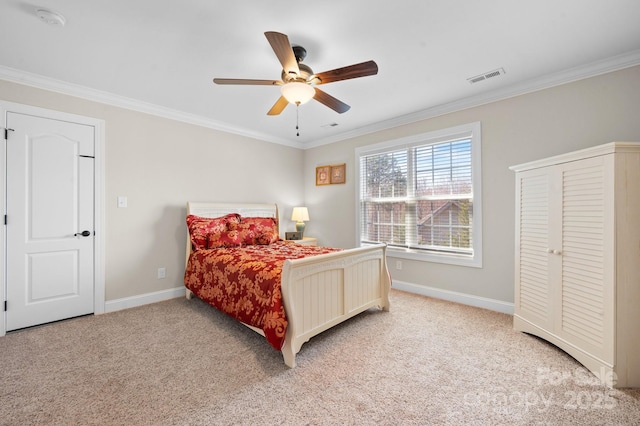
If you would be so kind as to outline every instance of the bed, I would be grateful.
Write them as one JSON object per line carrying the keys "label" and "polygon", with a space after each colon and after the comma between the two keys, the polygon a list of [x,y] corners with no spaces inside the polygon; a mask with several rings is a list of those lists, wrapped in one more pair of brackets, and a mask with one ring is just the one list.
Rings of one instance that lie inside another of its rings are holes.
{"label": "bed", "polygon": [[[187,238],[185,280],[186,296],[189,300],[194,295],[235,318],[248,327],[264,336],[274,348],[281,351],[286,365],[293,369],[296,364],[296,356],[303,344],[316,335],[364,311],[376,307],[384,311],[390,311],[389,296],[391,282],[386,262],[386,245],[380,244],[350,249],[336,249],[299,245],[290,241],[282,241],[279,237],[277,204],[217,203],[187,202],[187,218],[216,218],[231,217],[235,224],[234,215],[256,221],[271,218],[276,225],[276,240],[258,245],[237,246],[219,243],[219,239],[210,247],[203,249],[194,244],[191,233]],[[266,301],[264,289],[264,275],[277,276],[279,283],[279,291],[277,284],[269,295],[274,301],[265,302],[271,311],[263,315],[268,319],[256,326],[253,320],[255,313],[245,314],[248,297]],[[280,268],[274,268],[267,262],[264,269],[259,262],[254,262],[250,269],[259,283],[247,283],[247,274],[239,271],[235,259],[246,259],[249,255],[245,250],[256,253],[264,249],[271,254],[272,259],[280,259]],[[230,302],[223,297],[235,292],[242,282],[244,292],[249,288],[256,289],[257,295],[242,294],[243,299]],[[227,288],[222,290],[216,287],[216,280],[230,269],[233,273],[224,278]],[[309,257],[291,258],[282,255],[281,251],[294,253],[293,257],[304,255]],[[282,301],[279,309],[275,295],[279,292]],[[224,271],[213,269],[217,266],[222,267]],[[232,303],[235,309],[226,309]],[[230,310],[241,314],[231,314]]]}

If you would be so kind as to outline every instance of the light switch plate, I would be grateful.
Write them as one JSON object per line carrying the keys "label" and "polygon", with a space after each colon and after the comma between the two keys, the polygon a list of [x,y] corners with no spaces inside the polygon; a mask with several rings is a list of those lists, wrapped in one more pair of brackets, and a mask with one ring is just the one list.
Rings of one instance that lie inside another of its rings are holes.
{"label": "light switch plate", "polygon": [[126,208],[127,206],[127,197],[125,196],[118,196],[117,201],[118,208]]}

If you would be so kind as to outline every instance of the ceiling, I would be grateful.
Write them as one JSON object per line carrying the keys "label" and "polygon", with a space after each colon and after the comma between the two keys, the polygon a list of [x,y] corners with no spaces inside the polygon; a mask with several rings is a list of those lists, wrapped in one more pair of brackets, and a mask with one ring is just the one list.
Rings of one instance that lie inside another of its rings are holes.
{"label": "ceiling", "polygon": [[[379,2],[364,0],[305,2],[251,0],[237,1],[184,0],[1,0],[0,5],[0,79],[19,82],[277,143],[305,148],[358,135],[597,74],[640,64],[640,0],[540,0],[533,2],[506,0],[406,0]],[[265,114],[280,96],[278,86],[214,86],[212,78],[279,79],[282,67],[265,37],[266,30],[288,34],[290,42],[307,48],[305,63],[317,73],[374,59],[379,67],[378,75],[326,84],[321,89],[351,106],[349,111],[341,115],[314,100],[297,108],[290,104],[278,117]],[[64,26],[49,25],[35,15],[39,7],[58,12],[67,20]],[[472,84],[470,78],[503,68],[504,74]],[[296,111],[300,128],[296,137]]]}

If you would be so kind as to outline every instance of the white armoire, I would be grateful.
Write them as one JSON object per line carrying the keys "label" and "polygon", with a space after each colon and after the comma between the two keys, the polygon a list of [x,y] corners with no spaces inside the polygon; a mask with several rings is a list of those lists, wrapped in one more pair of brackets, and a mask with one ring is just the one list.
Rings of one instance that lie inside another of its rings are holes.
{"label": "white armoire", "polygon": [[516,222],[514,328],[540,337],[563,349],[596,375],[602,382],[614,387],[640,387],[640,142],[614,142],[591,148],[511,167],[516,173]]}

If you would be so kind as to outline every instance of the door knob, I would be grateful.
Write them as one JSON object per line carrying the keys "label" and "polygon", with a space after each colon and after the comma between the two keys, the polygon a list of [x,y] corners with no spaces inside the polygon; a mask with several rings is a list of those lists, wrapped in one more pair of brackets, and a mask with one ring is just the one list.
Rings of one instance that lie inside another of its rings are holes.
{"label": "door knob", "polygon": [[74,234],[74,236],[80,236],[87,237],[91,235],[91,232],[88,230],[84,230],[83,232]]}

